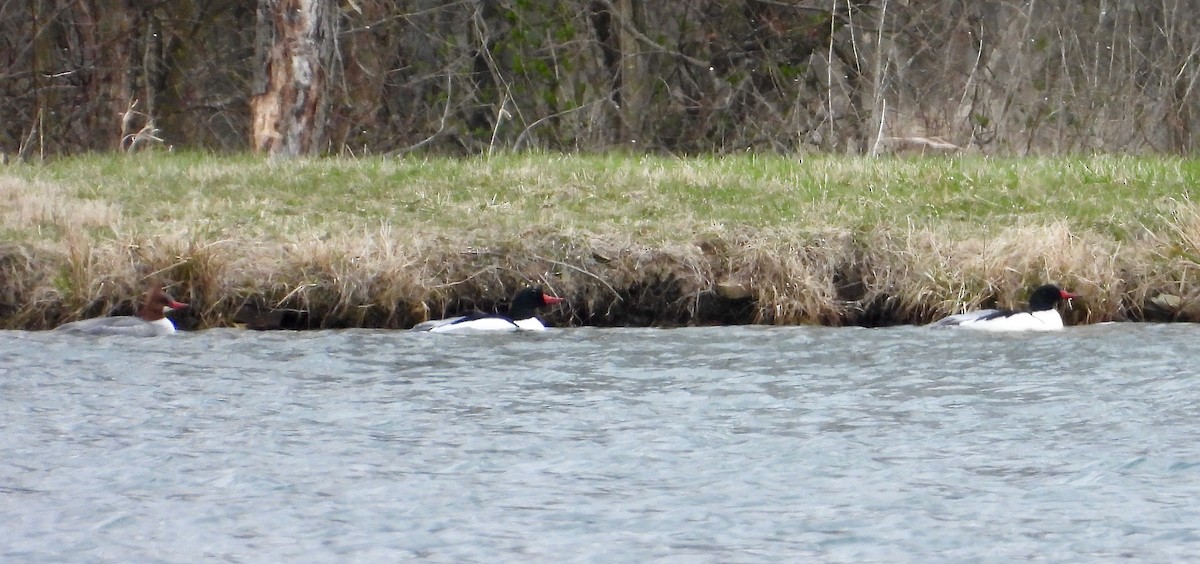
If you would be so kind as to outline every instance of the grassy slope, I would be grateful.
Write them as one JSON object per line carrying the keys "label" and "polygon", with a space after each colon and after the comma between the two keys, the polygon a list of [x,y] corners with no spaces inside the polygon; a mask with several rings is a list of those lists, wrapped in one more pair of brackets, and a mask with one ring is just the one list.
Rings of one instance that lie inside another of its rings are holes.
{"label": "grassy slope", "polygon": [[[1182,317],[1193,318],[1195,243],[1200,242],[1200,210],[1190,200],[1200,175],[1200,161],[1155,157],[889,159],[757,156],[676,159],[667,157],[524,155],[477,159],[367,159],[265,160],[247,156],[146,154],[89,156],[0,168],[0,208],[5,238],[14,241],[4,260],[2,326],[40,327],[126,303],[144,276],[163,277],[196,302],[202,325],[225,324],[244,301],[308,310],[323,324],[401,326],[463,306],[490,307],[524,282],[542,282],[573,298],[560,323],[685,323],[717,321],[864,323],[926,320],[933,315],[981,304],[1017,305],[1026,286],[1049,278],[1083,291],[1090,299],[1072,313],[1080,322],[1140,315],[1147,300],[1161,292],[1182,296]],[[712,290],[723,281],[748,287],[756,300],[748,305],[718,300]]]}

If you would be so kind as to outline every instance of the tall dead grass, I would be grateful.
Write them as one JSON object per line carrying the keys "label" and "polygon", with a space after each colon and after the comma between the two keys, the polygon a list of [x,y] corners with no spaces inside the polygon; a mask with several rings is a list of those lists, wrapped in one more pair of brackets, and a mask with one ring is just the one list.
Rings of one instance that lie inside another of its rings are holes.
{"label": "tall dead grass", "polygon": [[[968,225],[955,218],[899,224],[888,220],[854,228],[844,225],[856,200],[831,216],[732,227],[670,207],[670,197],[640,184],[665,183],[682,194],[692,186],[724,190],[725,171],[715,179],[681,165],[685,183],[658,169],[645,178],[615,182],[594,179],[635,210],[644,199],[663,211],[653,232],[605,217],[592,225],[570,226],[573,217],[552,218],[547,227],[493,231],[430,230],[428,222],[403,225],[382,218],[347,223],[314,214],[318,203],[294,215],[256,217],[251,209],[189,193],[177,217],[135,216],[116,203],[83,199],[55,183],[0,176],[0,214],[10,241],[0,245],[0,327],[38,329],[81,317],[130,312],[148,281],[162,280],[176,297],[193,305],[181,318],[185,327],[218,327],[242,322],[261,327],[401,327],[470,309],[502,310],[516,289],[537,284],[569,301],[548,314],[549,321],[565,325],[687,325],[721,323],[864,325],[923,323],[943,315],[977,307],[1022,305],[1031,287],[1051,281],[1084,295],[1066,313],[1075,324],[1120,319],[1200,320],[1200,208],[1186,199],[1164,202],[1161,221],[1116,232],[1033,216],[993,228]],[[553,177],[519,169],[506,183],[530,185],[491,197],[488,205],[530,210],[525,217],[538,217],[556,201]],[[770,188],[736,186],[728,197],[754,193],[772,207],[798,179],[781,180],[763,179]],[[811,216],[824,213],[840,180],[798,199],[812,199]],[[498,211],[466,198],[451,208],[482,222]],[[872,184],[863,197],[913,198],[903,187]],[[248,228],[206,222],[231,211],[241,211]],[[598,197],[583,186],[567,186],[572,198]],[[289,194],[264,188],[262,197],[283,201]],[[883,177],[884,164],[872,164],[872,178]],[[911,177],[918,164],[897,163]],[[934,195],[954,204],[951,189]],[[611,201],[600,199],[595,206],[612,207]]]}
{"label": "tall dead grass", "polygon": [[[391,226],[334,238],[285,243],[213,241],[166,237],[96,241],[68,236],[55,248],[7,244],[0,249],[0,298],[5,328],[47,328],[72,318],[130,311],[146,280],[164,279],[177,297],[193,303],[185,324],[194,327],[229,326],[250,312],[253,324],[265,327],[408,327],[420,321],[469,309],[500,310],[517,288],[540,284],[569,302],[550,314],[551,321],[566,325],[675,325],[730,323],[883,325],[926,322],[937,316],[977,307],[1020,307],[1030,287],[1050,280],[1085,295],[1067,314],[1076,323],[1146,318],[1146,305],[1162,294],[1178,296],[1175,319],[1200,318],[1200,261],[1200,213],[1193,208],[1177,218],[1177,238],[1164,247],[1158,240],[1141,250],[1056,224],[1009,227],[996,236],[957,237],[943,231],[923,229],[789,233],[778,232],[708,235],[692,243],[651,247],[621,236],[576,233],[576,237],[531,233],[517,241],[469,248],[442,238],[400,237]],[[745,296],[725,296],[719,289],[730,282],[748,290]]]}
{"label": "tall dead grass", "polygon": [[1044,283],[1055,283],[1086,296],[1086,305],[1069,315],[1084,323],[1118,318],[1122,309],[1123,273],[1142,260],[1124,251],[1118,243],[1091,233],[1076,233],[1064,222],[1030,224],[1003,228],[996,234],[954,234],[950,228],[876,229],[867,235],[867,248],[872,249],[863,262],[864,285],[869,289],[866,302],[889,300],[899,317],[920,321],[982,307],[1021,307],[1029,289]]}

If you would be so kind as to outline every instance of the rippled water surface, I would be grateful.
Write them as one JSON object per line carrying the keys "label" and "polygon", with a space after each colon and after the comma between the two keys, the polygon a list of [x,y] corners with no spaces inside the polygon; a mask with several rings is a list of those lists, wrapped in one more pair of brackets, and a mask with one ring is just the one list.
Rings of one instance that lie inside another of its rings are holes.
{"label": "rippled water surface", "polygon": [[0,561],[393,561],[410,558],[444,561],[792,561],[1067,560],[1181,560],[1200,554],[1200,327],[1123,324],[1074,328],[1056,334],[994,335],[910,327],[885,329],[834,328],[564,329],[537,335],[463,336],[364,331],[264,333],[217,330],[146,340],[0,331]]}

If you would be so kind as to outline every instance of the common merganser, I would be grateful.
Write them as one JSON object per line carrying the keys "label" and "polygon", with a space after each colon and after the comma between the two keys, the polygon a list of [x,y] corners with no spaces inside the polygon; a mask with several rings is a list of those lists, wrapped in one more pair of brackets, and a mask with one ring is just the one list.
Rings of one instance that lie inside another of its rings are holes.
{"label": "common merganser", "polygon": [[142,337],[150,337],[175,333],[176,329],[173,323],[165,317],[165,313],[178,309],[187,308],[187,304],[176,301],[159,286],[152,286],[147,293],[145,301],[135,316],[119,316],[92,318],[69,323],[59,326],[54,330],[76,334],[97,335],[122,335]]}
{"label": "common merganser", "polygon": [[992,331],[1036,331],[1059,330],[1064,327],[1062,319],[1055,307],[1060,301],[1073,299],[1081,297],[1063,290],[1053,284],[1046,284],[1035,289],[1029,297],[1029,311],[1021,311],[989,309],[953,315],[934,322],[931,326],[942,327],[956,327]]}
{"label": "common merganser", "polygon": [[535,316],[536,310],[563,302],[563,298],[546,295],[540,287],[523,289],[514,296],[507,316],[474,312],[467,315],[423,322],[413,327],[412,331],[425,331],[437,333],[512,331],[540,331],[545,329],[543,323]]}

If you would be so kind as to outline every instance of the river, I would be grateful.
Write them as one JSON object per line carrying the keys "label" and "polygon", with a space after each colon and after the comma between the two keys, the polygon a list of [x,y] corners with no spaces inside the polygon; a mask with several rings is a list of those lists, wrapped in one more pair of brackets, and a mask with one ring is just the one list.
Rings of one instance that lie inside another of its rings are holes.
{"label": "river", "polygon": [[48,332],[0,331],[0,560],[11,562],[377,561],[510,562],[1008,561],[1184,560],[1200,554],[1200,376],[1200,327],[1184,324],[1107,324],[1044,334],[997,335],[925,328],[729,327],[670,329],[559,329],[540,334],[456,335],[360,330],[298,332],[204,331],[151,339],[78,337]]}

